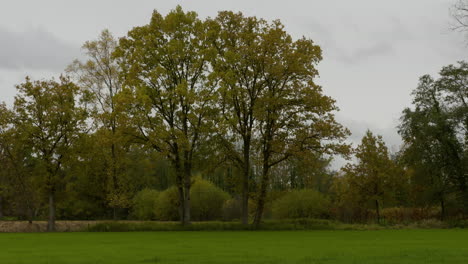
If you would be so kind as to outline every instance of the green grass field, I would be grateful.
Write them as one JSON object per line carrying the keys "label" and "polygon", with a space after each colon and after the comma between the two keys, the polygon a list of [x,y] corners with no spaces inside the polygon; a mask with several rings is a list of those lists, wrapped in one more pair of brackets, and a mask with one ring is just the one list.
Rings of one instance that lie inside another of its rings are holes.
{"label": "green grass field", "polygon": [[38,264],[47,263],[84,263],[128,264],[135,263],[300,263],[392,263],[468,263],[468,230],[452,229],[450,230],[392,230],[370,231],[264,231],[254,232],[242,231],[206,232],[202,231],[188,232],[141,232],[107,233],[34,233],[24,234],[6,233],[0,234],[0,264],[30,263]]}

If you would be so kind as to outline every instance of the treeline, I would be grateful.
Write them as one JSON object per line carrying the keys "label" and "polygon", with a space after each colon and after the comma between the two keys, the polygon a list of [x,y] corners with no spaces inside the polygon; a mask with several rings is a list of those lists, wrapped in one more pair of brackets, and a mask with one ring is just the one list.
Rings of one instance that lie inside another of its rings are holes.
{"label": "treeline", "polygon": [[[466,80],[468,65],[464,63],[444,68],[438,81],[425,76],[414,93],[414,108],[404,110],[400,129],[405,144],[399,153],[390,155],[381,137],[368,132],[356,150],[344,142],[350,132],[335,120],[334,113],[338,110],[333,99],[323,94],[321,87],[314,82],[318,74],[316,67],[322,58],[320,47],[308,38],[293,39],[278,20],[272,22],[227,11],[221,12],[214,18],[200,19],[195,12],[185,12],[179,6],[164,17],[155,10],[149,24],[134,28],[117,41],[106,29],[97,40],[86,42],[83,47],[87,60],[72,62],[59,80],[27,80],[18,86],[13,107],[0,106],[0,217],[6,215],[30,220],[48,218],[50,231],[55,229],[55,219],[109,219],[178,220],[187,225],[192,220],[238,220],[258,226],[264,217],[285,218],[334,218],[345,221],[365,221],[386,218],[390,208],[405,207],[394,214],[420,211],[432,216],[464,217],[467,207],[467,161],[468,125]],[[335,154],[358,159],[338,171],[331,171],[330,162]]]}

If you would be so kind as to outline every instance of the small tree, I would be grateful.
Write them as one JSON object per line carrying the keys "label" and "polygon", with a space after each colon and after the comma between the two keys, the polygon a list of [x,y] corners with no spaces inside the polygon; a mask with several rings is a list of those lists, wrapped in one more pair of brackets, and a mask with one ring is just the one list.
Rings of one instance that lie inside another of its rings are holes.
{"label": "small tree", "polygon": [[391,199],[394,194],[401,176],[401,172],[389,155],[388,150],[381,136],[375,136],[368,130],[362,139],[361,144],[357,147],[355,155],[357,159],[357,164],[347,164],[343,169],[348,186],[348,191],[357,195],[359,201],[365,203],[370,202],[374,204],[376,214],[377,222],[380,222],[380,211],[385,200]]}

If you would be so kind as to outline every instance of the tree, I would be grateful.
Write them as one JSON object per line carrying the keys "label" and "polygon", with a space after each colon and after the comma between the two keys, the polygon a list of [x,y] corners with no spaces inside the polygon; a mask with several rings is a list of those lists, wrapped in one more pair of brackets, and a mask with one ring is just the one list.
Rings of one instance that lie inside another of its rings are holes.
{"label": "tree", "polygon": [[270,182],[270,170],[274,167],[292,157],[306,158],[308,156],[315,158],[318,153],[327,155],[342,154],[347,154],[348,146],[342,142],[349,132],[335,121],[333,112],[338,110],[333,99],[323,94],[320,86],[316,85],[314,80],[318,73],[316,66],[321,59],[321,50],[312,40],[304,38],[294,41],[279,21],[274,21],[261,36],[262,55],[264,60],[262,72],[265,87],[259,95],[259,102],[261,106],[256,113],[258,121],[257,133],[259,142],[257,149],[261,166],[259,189],[254,224],[257,228],[261,222],[266,196]]}
{"label": "tree", "polygon": [[241,171],[241,205],[242,215],[241,220],[243,224],[248,224],[249,211],[248,207],[249,193],[249,184],[252,167],[252,146],[254,138],[254,130],[257,125],[257,111],[260,106],[257,99],[265,86],[265,82],[263,78],[263,70],[267,61],[262,51],[261,36],[264,32],[266,27],[266,21],[253,17],[245,17],[240,13],[227,12],[220,12],[214,20],[210,21],[210,25],[214,33],[213,44],[218,55],[214,57],[212,63],[215,77],[219,82],[219,105],[221,114],[217,129],[220,144],[227,155]]}
{"label": "tree", "polygon": [[11,202],[16,204],[15,208],[18,214],[26,215],[27,219],[31,222],[40,203],[34,177],[36,161],[32,154],[31,146],[28,142],[27,134],[19,128],[15,126],[16,117],[14,111],[7,108],[5,104],[0,104],[0,159],[3,167],[0,173],[0,201],[9,194]]}
{"label": "tree", "polygon": [[119,67],[117,61],[112,55],[118,45],[117,41],[108,30],[103,30],[97,40],[84,42],[83,48],[88,59],[84,62],[76,60],[67,68],[67,72],[73,76],[79,86],[87,95],[86,99],[92,114],[93,128],[90,132],[94,132],[93,137],[94,144],[105,151],[101,153],[94,152],[92,155],[97,155],[102,154],[102,164],[106,173],[106,198],[110,207],[113,208],[113,215],[115,220],[117,217],[117,208],[128,208],[130,205],[130,195],[125,180],[126,166],[126,158],[128,150],[129,140],[124,134],[118,118],[119,113],[116,104],[116,96],[121,90],[121,83],[119,79]]}
{"label": "tree", "polygon": [[53,80],[47,81],[36,81],[32,82],[28,77],[24,83],[17,86],[18,94],[15,98],[14,109],[16,115],[15,126],[26,135],[28,139],[28,143],[31,147],[31,154],[38,159],[41,178],[42,186],[48,197],[49,207],[48,230],[55,231],[56,205],[56,195],[57,191],[63,188],[64,168],[64,164],[70,155],[69,151],[70,147],[76,140],[79,134],[80,130],[84,126],[85,112],[77,105],[79,93],[78,87],[65,77],[61,77],[59,83]]}
{"label": "tree", "polygon": [[462,31],[466,31],[468,28],[468,1],[464,0],[457,0],[457,2],[452,6],[450,11],[455,23],[452,28],[455,30]]}
{"label": "tree", "polygon": [[[7,150],[5,146],[5,142],[4,138],[7,131],[11,122],[11,115],[9,110],[4,103],[0,103],[0,164],[7,164]],[[0,173],[0,219],[3,218],[3,205],[7,187],[5,183],[7,176],[7,170],[4,168]]]}
{"label": "tree", "polygon": [[200,20],[195,12],[185,12],[179,6],[164,17],[154,10],[150,23],[144,26],[137,27],[130,31],[127,36],[121,39],[115,54],[119,61],[126,90],[122,95],[122,101],[127,103],[129,114],[131,121],[135,126],[133,135],[147,145],[164,154],[171,161],[176,173],[176,180],[179,193],[181,223],[186,224],[190,223],[190,189],[192,182],[193,161],[198,152],[200,146],[209,134],[208,131],[213,125],[209,117],[213,112],[213,102],[215,95],[215,85],[209,85],[207,73],[208,63],[214,54],[207,40],[208,33],[206,24]]}
{"label": "tree", "polygon": [[373,202],[376,214],[377,222],[380,222],[380,211],[385,201],[394,199],[395,191],[402,180],[403,173],[390,157],[386,146],[381,136],[375,136],[368,130],[362,139],[361,144],[357,147],[355,155],[357,159],[357,164],[347,164],[343,169],[348,191],[357,196],[358,201],[362,203]]}
{"label": "tree", "polygon": [[450,65],[441,70],[439,80],[434,80],[429,74],[421,77],[419,85],[413,92],[413,98],[414,109],[408,108],[403,111],[399,131],[405,143],[404,151],[408,164],[418,170],[426,170],[426,185],[431,186],[441,206],[441,218],[444,218],[446,195],[454,192],[454,188],[466,210],[468,203],[467,185],[468,173],[467,151],[468,133],[468,109],[467,105],[468,95],[467,89],[468,79],[468,64],[460,62],[458,66]]}

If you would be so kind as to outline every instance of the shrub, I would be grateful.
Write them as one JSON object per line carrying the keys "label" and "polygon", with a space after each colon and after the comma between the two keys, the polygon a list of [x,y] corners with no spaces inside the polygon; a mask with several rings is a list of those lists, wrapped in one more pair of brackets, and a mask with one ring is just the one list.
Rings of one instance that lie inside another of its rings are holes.
{"label": "shrub", "polygon": [[213,220],[217,220],[222,219],[223,215],[223,206],[226,200],[230,199],[229,194],[217,187],[212,183],[199,177],[196,177],[193,185],[192,185],[190,193],[191,197],[191,219],[197,221]]}
{"label": "shrub", "polygon": [[157,220],[168,221],[175,221],[179,219],[179,195],[177,187],[173,186],[160,193],[155,208],[155,216]]}
{"label": "shrub", "polygon": [[232,198],[234,199],[229,199],[224,202],[222,210],[223,210],[223,220],[227,221],[238,220],[241,218],[242,211],[241,206],[241,201],[238,199]]}
{"label": "shrub", "polygon": [[[194,222],[190,225],[183,226],[178,222],[134,222],[127,221],[123,222],[102,222],[90,225],[82,231],[101,232],[120,232],[143,231],[216,231],[255,230],[253,225],[244,225],[239,222],[222,222],[218,221],[200,222]],[[365,230],[369,227],[360,225],[344,225],[330,220],[308,219],[289,219],[287,220],[267,220],[262,223],[258,230],[339,230],[345,229],[354,230]]]}
{"label": "shrub", "polygon": [[304,189],[302,190],[294,190],[273,202],[273,217],[279,219],[312,218],[323,218],[328,216],[330,203],[328,199],[320,193],[314,190],[308,189]]}
{"label": "shrub", "polygon": [[132,201],[132,217],[139,220],[156,220],[156,204],[158,203],[158,199],[160,194],[157,190],[149,189],[143,189],[135,195]]}

